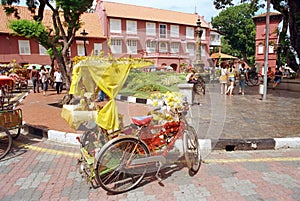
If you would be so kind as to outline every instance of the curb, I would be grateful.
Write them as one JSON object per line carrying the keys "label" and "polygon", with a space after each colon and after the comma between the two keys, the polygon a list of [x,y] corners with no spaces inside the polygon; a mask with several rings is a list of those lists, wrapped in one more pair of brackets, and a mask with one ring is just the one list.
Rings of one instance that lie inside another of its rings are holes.
{"label": "curb", "polygon": [[[235,151],[265,150],[291,149],[295,149],[300,148],[300,137],[296,137],[292,138],[278,138],[256,139],[198,139],[201,151],[205,153],[210,152],[214,150]],[[42,138],[46,138],[49,140],[57,142],[62,143],[73,145],[79,145],[79,143],[75,138],[81,136],[81,134],[64,132],[60,131],[44,129],[45,128],[38,128],[25,123],[23,126],[23,130],[25,133],[29,133],[38,137]],[[180,151],[182,148],[182,140],[176,140],[178,141],[175,145]]]}

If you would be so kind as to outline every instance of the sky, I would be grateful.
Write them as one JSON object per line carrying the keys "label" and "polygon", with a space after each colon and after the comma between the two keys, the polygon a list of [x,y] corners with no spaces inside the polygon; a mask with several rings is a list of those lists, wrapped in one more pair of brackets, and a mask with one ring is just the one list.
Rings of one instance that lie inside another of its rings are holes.
{"label": "sky", "polygon": [[169,1],[163,0],[109,0],[107,1],[114,2],[115,2],[127,4],[131,4],[149,7],[157,8],[176,11],[188,13],[195,13],[195,9],[197,10],[196,11],[200,16],[204,16],[205,21],[210,22],[212,17],[214,17],[218,15],[219,11],[214,8],[213,1],[211,0],[173,0]]}

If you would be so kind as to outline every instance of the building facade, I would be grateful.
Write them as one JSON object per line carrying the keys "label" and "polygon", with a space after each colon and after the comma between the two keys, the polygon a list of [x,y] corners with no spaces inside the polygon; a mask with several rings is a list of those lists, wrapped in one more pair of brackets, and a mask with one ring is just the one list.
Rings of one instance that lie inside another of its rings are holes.
{"label": "building facade", "polygon": [[[87,55],[98,55],[102,51],[105,55],[110,54],[114,57],[129,57],[149,59],[153,61],[155,67],[160,68],[170,67],[177,72],[181,72],[180,66],[188,66],[194,63],[196,55],[196,36],[197,20],[200,19],[203,33],[201,39],[201,58],[205,66],[212,66],[209,62],[209,55],[210,45],[221,45],[215,38],[212,44],[210,40],[210,25],[203,19],[205,18],[194,13],[192,14],[160,9],[97,0],[94,13],[85,13],[81,16],[82,28],[77,31],[75,39],[70,49],[70,54],[71,58],[84,55],[86,50]],[[0,23],[0,41],[1,47],[8,47],[0,49],[0,64],[9,63],[13,60],[20,64],[30,64],[35,63],[49,65],[51,62],[46,50],[36,41],[22,37],[12,35],[12,31],[8,28],[9,20],[14,18],[6,15],[1,7],[0,15],[2,23]],[[27,7],[18,7],[19,13],[21,19],[33,19]],[[51,11],[47,11],[43,20],[44,25],[51,28]],[[88,34],[84,36],[81,34],[84,30]],[[216,31],[211,33],[215,35]]]}
{"label": "building facade", "polygon": [[[256,26],[256,35],[255,62],[259,71],[261,72],[263,68],[264,64],[265,57],[265,53],[266,25],[266,13],[253,17],[254,22]],[[275,72],[276,64],[276,60],[278,40],[278,26],[282,19],[282,15],[279,13],[271,12],[270,15],[269,36],[268,63],[268,67],[271,67]]]}

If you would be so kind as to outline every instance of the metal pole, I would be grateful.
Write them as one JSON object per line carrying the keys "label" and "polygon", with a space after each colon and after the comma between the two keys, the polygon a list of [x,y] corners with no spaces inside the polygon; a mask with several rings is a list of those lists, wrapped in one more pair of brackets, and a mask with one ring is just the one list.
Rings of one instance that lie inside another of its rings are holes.
{"label": "metal pole", "polygon": [[266,31],[265,42],[265,53],[264,70],[264,85],[263,100],[266,100],[267,96],[267,75],[268,63],[269,45],[269,35],[270,17],[270,0],[267,0],[267,7],[266,22],[266,26],[265,33]]}

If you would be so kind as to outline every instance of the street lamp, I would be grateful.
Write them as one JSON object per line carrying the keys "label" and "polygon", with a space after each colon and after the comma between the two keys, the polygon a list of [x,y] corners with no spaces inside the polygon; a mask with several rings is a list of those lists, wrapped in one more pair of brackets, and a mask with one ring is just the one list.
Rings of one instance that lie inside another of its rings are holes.
{"label": "street lamp", "polygon": [[84,50],[85,56],[87,56],[86,45],[87,36],[86,38],[87,34],[88,36],[88,32],[86,32],[84,28],[83,30],[80,34],[83,36],[84,46]]}

